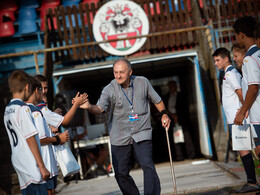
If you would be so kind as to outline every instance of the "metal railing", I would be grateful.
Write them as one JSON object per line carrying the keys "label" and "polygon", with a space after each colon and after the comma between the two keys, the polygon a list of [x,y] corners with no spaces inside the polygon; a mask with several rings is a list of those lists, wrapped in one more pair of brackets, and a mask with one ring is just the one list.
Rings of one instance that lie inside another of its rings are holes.
{"label": "metal railing", "polygon": [[[96,42],[89,42],[77,44],[70,45],[43,49],[39,50],[30,51],[13,53],[5,54],[0,55],[0,59],[5,58],[9,58],[23,56],[30,55],[34,55],[35,67],[37,74],[39,74],[39,67],[37,54],[42,53],[52,52],[62,50],[70,49],[88,46],[98,45],[104,43],[120,41],[125,40],[143,38],[147,38],[159,36],[164,35],[168,35],[172,34],[183,33],[192,31],[205,30],[210,30],[210,32],[214,32],[213,31],[211,26],[199,26],[197,27],[193,27],[180,29],[167,31],[154,33],[143,35],[128,37],[124,38],[107,40]],[[214,38],[214,33],[211,33],[213,36]],[[213,43],[213,45],[215,45],[214,41],[212,41]]]}

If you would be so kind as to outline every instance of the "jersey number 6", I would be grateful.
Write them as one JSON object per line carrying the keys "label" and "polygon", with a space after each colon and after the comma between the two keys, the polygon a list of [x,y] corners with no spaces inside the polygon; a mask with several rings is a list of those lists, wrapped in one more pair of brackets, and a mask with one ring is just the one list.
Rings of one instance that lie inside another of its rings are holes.
{"label": "jersey number 6", "polygon": [[7,126],[7,127],[11,134],[13,140],[14,146],[14,147],[17,146],[18,142],[18,138],[15,131],[13,130],[11,121],[9,120],[8,119]]}

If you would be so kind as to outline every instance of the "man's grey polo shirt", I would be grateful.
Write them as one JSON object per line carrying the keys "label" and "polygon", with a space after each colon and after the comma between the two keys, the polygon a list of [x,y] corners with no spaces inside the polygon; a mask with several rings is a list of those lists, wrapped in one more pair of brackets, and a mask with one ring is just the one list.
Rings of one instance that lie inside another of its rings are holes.
{"label": "man's grey polo shirt", "polygon": [[103,90],[97,104],[99,106],[104,110],[110,112],[109,119],[109,127],[111,143],[113,145],[126,145],[131,144],[133,138],[134,142],[139,142],[145,140],[152,140],[152,131],[150,115],[150,107],[149,103],[150,101],[155,104],[158,104],[161,100],[161,98],[153,88],[149,81],[145,77],[137,76],[132,76],[130,84],[127,88],[123,88],[124,91],[131,103],[132,103],[132,88],[133,90],[133,106],[134,114],[138,114],[138,121],[129,121],[129,116],[131,112],[131,106],[129,102],[123,92],[121,85],[118,84],[115,79],[110,82]]}

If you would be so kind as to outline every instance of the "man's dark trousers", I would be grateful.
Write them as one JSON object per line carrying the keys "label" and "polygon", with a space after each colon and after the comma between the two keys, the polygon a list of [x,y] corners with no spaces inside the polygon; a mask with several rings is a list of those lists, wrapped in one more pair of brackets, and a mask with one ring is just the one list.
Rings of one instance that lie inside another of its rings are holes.
{"label": "man's dark trousers", "polygon": [[133,150],[134,150],[140,165],[143,170],[144,174],[144,195],[160,195],[160,191],[161,191],[159,178],[156,172],[154,164],[152,158],[152,143],[151,139],[146,141],[135,143],[133,140],[133,143],[125,146],[117,146],[113,145],[111,146],[112,152],[112,159],[115,172],[115,177],[119,186],[121,190],[124,195],[140,195],[139,191],[133,179],[129,174],[131,167],[131,155]]}

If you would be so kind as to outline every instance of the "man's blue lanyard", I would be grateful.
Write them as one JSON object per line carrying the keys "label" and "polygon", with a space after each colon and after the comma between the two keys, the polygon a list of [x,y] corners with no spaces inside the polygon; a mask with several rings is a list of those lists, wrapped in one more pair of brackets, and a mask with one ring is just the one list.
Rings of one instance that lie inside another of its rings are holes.
{"label": "man's blue lanyard", "polygon": [[133,109],[133,100],[134,92],[133,81],[131,85],[132,89],[132,102],[130,101],[123,89],[121,85],[121,89],[123,93],[127,99],[131,106],[132,111]]}

